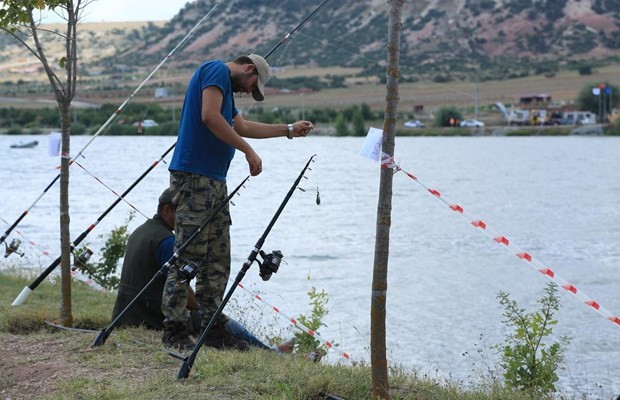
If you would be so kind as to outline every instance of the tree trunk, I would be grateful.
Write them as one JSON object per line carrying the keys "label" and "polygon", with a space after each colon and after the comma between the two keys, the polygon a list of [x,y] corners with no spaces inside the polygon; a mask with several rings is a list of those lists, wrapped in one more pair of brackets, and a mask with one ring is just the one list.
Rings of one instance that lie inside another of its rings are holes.
{"label": "tree trunk", "polygon": [[62,140],[60,180],[60,209],[59,209],[61,249],[61,291],[62,297],[60,315],[61,325],[69,327],[73,325],[71,293],[71,251],[70,228],[69,199],[69,165],[70,161],[68,157],[70,154],[70,128],[71,122],[70,109],[70,105],[63,102],[59,102],[61,121]]}
{"label": "tree trunk", "polygon": [[388,157],[387,166],[382,162],[377,216],[375,254],[373,274],[371,310],[371,366],[373,393],[373,398],[390,399],[388,369],[386,353],[386,319],[387,281],[389,250],[389,236],[391,223],[392,189],[393,170],[389,164],[394,152],[395,140],[394,142],[399,96],[398,86],[399,82],[399,66],[401,15],[404,0],[390,0],[388,51],[387,81],[386,88],[386,106],[384,120],[382,147],[383,158]]}

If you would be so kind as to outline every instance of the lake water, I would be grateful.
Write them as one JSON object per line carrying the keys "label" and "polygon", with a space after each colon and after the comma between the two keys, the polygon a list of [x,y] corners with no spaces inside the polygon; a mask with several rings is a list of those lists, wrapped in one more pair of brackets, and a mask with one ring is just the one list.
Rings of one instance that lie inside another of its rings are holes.
{"label": "lake water", "polygon": [[[620,207],[620,138],[592,137],[469,137],[465,138],[396,138],[396,156],[400,166],[483,220],[615,314],[620,315],[620,297],[616,286],[620,281]],[[233,278],[256,243],[309,156],[318,155],[302,184],[306,192],[297,191],[275,225],[263,248],[282,250],[286,262],[269,282],[262,282],[254,265],[243,282],[291,317],[310,313],[307,293],[313,286],[329,294],[327,325],[319,331],[322,336],[339,344],[355,360],[369,360],[370,302],[379,178],[379,165],[358,155],[363,138],[312,137],[301,140],[276,139],[252,142],[263,159],[263,174],[250,180],[232,208]],[[487,348],[490,364],[498,360],[490,346],[501,341],[507,332],[496,296],[501,289],[525,307],[535,307],[548,280],[462,219],[403,173],[394,175],[389,274],[387,335],[390,362],[468,385],[485,369],[476,349]],[[562,289],[556,333],[572,337],[557,387],[563,392],[607,399],[619,394],[620,326],[611,323]],[[57,174],[58,159],[48,157],[45,137],[0,137],[0,169],[2,176],[0,216],[11,223],[30,205]],[[120,194],[175,141],[175,137],[100,137],[87,149],[80,163]],[[97,219],[116,197],[77,166],[71,167],[71,227],[73,239]],[[17,227],[21,234],[58,256],[58,185],[54,186]],[[148,217],[154,213],[158,195],[168,183],[166,165],[160,164],[126,198]],[[124,222],[130,208],[121,202],[86,240],[95,251],[102,247],[99,235]],[[0,266],[45,267],[51,261],[25,243],[25,257],[0,258]],[[229,191],[247,175],[247,163],[238,153],[229,172]],[[253,302],[251,316],[287,327],[287,322],[265,307]],[[37,138],[41,144],[35,149],[9,149],[10,144]],[[237,289],[230,306],[245,307],[250,296]],[[89,137],[72,137],[73,154],[80,150]],[[145,219],[138,214],[129,227],[134,228]],[[341,361],[338,353],[330,352],[329,361]],[[317,186],[322,200],[319,207],[315,203]]]}

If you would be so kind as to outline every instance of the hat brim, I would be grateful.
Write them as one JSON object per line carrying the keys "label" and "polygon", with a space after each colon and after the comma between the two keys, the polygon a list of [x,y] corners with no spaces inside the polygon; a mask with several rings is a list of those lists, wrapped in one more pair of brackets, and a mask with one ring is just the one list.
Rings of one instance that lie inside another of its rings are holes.
{"label": "hat brim", "polygon": [[260,89],[257,89],[252,92],[252,96],[254,100],[261,102],[264,100],[264,95]]}

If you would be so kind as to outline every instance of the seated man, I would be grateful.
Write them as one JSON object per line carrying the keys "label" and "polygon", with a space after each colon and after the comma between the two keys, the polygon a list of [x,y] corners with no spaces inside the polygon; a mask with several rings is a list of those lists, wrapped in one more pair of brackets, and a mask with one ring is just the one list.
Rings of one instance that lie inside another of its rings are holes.
{"label": "seated man", "polygon": [[[175,238],[173,231],[175,220],[175,212],[169,190],[167,188],[160,196],[156,215],[141,225],[129,236],[122,268],[120,283],[112,317],[113,320],[119,315],[160,269],[163,264],[170,259],[173,253]],[[147,290],[119,321],[119,325],[137,326],[142,325],[150,329],[163,330],[163,323],[164,317],[161,311],[162,294],[166,276],[160,276]],[[290,341],[282,343],[275,348],[269,347],[255,337],[236,321],[229,319],[225,328],[241,341],[247,345],[284,352],[291,352],[295,342]],[[198,305],[191,289],[187,308],[190,312],[190,319],[188,323],[188,330],[190,334],[196,335],[200,334],[200,326],[201,318]],[[181,349],[192,349],[191,345]],[[209,345],[208,340],[205,344]]]}

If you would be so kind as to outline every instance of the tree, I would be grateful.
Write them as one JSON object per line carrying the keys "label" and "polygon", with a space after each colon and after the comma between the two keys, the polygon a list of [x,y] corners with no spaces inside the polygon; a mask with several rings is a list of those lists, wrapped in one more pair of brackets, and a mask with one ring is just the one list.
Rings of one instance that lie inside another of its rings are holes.
{"label": "tree", "polygon": [[364,136],[366,133],[366,129],[364,119],[362,115],[362,113],[359,108],[356,107],[352,114],[353,135],[356,136]]}
{"label": "tree", "polygon": [[[606,113],[610,113],[611,109],[608,107],[614,108],[619,100],[619,96],[618,87],[610,84],[607,82],[601,82],[595,83],[588,84],[582,88],[578,94],[576,101],[579,110],[590,111],[600,116],[601,107],[605,106]],[[593,88],[599,88],[602,93],[602,94],[596,97],[593,93]],[[599,101],[604,102],[604,104],[599,104]],[[607,95],[611,91],[611,96]],[[600,89],[601,85],[604,89]]]}
{"label": "tree", "polygon": [[338,113],[335,119],[335,123],[336,135],[339,136],[349,136],[348,122],[345,117],[343,113]]}
{"label": "tree", "polygon": [[435,119],[434,124],[439,127],[446,126],[451,126],[450,119],[462,121],[462,115],[459,109],[453,106],[441,106],[435,113]]}
{"label": "tree", "polygon": [[[387,277],[389,253],[389,237],[391,220],[393,167],[381,168],[379,195],[377,214],[375,249],[373,272],[371,303],[371,368],[373,392],[373,398],[390,399],[388,372],[386,353],[386,312],[387,290]],[[394,153],[396,124],[398,115],[399,87],[399,66],[401,19],[404,0],[389,0],[390,8],[388,24],[388,51],[387,58],[386,105],[383,130],[382,151],[386,157],[393,157]]]}
{"label": "tree", "polygon": [[[38,59],[44,69],[55,96],[59,110],[62,136],[60,180],[60,209],[59,213],[61,248],[61,287],[62,297],[60,315],[61,323],[65,326],[71,326],[73,322],[71,304],[71,267],[70,262],[71,248],[69,222],[70,224],[68,187],[69,183],[71,111],[71,103],[75,94],[77,71],[77,27],[83,6],[87,4],[90,0],[5,0],[0,11],[0,29],[10,35]],[[64,76],[59,76],[50,62],[40,37],[42,32],[53,33],[65,42],[64,55],[57,62]],[[65,33],[51,32],[40,26],[40,14],[42,10],[53,10],[63,16],[67,23]]]}

